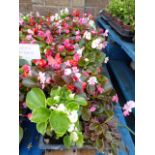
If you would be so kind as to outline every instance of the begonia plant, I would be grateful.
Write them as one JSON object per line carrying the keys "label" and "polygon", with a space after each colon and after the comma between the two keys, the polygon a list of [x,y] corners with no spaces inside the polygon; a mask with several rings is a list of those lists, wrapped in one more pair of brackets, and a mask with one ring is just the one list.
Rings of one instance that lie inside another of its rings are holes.
{"label": "begonia plant", "polygon": [[117,128],[118,126],[118,122],[114,115],[114,109],[118,99],[117,95],[109,83],[109,80],[103,72],[103,64],[108,62],[109,58],[101,50],[105,48],[107,44],[108,31],[106,30],[97,29],[92,15],[88,14],[82,14],[76,9],[71,14],[67,8],[54,15],[43,16],[30,14],[20,16],[19,29],[19,42],[22,44],[38,44],[40,47],[41,59],[33,59],[31,65],[25,60],[21,60],[20,67],[19,83],[20,93],[20,105],[25,108],[27,107],[31,110],[31,114],[26,115],[32,122],[36,123],[36,127],[39,133],[43,135],[47,135],[56,139],[63,138],[63,142],[66,147],[76,146],[81,147],[86,144],[92,145],[100,151],[116,154],[120,147],[121,139]]}

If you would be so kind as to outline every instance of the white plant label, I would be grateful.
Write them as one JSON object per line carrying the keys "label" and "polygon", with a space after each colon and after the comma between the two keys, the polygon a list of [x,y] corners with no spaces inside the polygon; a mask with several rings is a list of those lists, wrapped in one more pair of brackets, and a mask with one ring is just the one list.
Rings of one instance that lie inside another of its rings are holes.
{"label": "white plant label", "polygon": [[36,59],[41,59],[40,50],[40,48],[38,44],[19,44],[19,55],[20,59],[24,59],[30,62],[31,60]]}

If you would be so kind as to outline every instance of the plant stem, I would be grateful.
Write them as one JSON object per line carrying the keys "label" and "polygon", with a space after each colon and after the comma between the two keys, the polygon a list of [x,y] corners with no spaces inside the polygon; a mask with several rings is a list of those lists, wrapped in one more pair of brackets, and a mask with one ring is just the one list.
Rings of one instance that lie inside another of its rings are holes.
{"label": "plant stem", "polygon": [[126,125],[118,124],[119,127],[124,127],[130,131],[128,132],[131,132],[135,137],[135,135],[134,131],[127,126]]}

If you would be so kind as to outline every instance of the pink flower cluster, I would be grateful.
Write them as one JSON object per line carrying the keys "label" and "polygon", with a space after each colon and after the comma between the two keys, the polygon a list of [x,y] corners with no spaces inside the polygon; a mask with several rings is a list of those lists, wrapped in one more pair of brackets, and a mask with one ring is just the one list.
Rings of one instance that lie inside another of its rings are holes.
{"label": "pink flower cluster", "polygon": [[129,116],[129,115],[132,111],[133,108],[135,108],[135,102],[131,100],[127,102],[123,107],[123,115],[125,116]]}

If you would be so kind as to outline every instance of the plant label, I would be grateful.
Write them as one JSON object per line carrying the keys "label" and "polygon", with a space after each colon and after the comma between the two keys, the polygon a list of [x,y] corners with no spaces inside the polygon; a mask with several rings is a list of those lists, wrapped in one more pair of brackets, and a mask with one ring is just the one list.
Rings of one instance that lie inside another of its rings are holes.
{"label": "plant label", "polygon": [[31,60],[36,59],[41,59],[40,50],[40,48],[38,44],[19,44],[19,55],[20,59],[23,59],[29,61],[27,62],[31,62]]}

